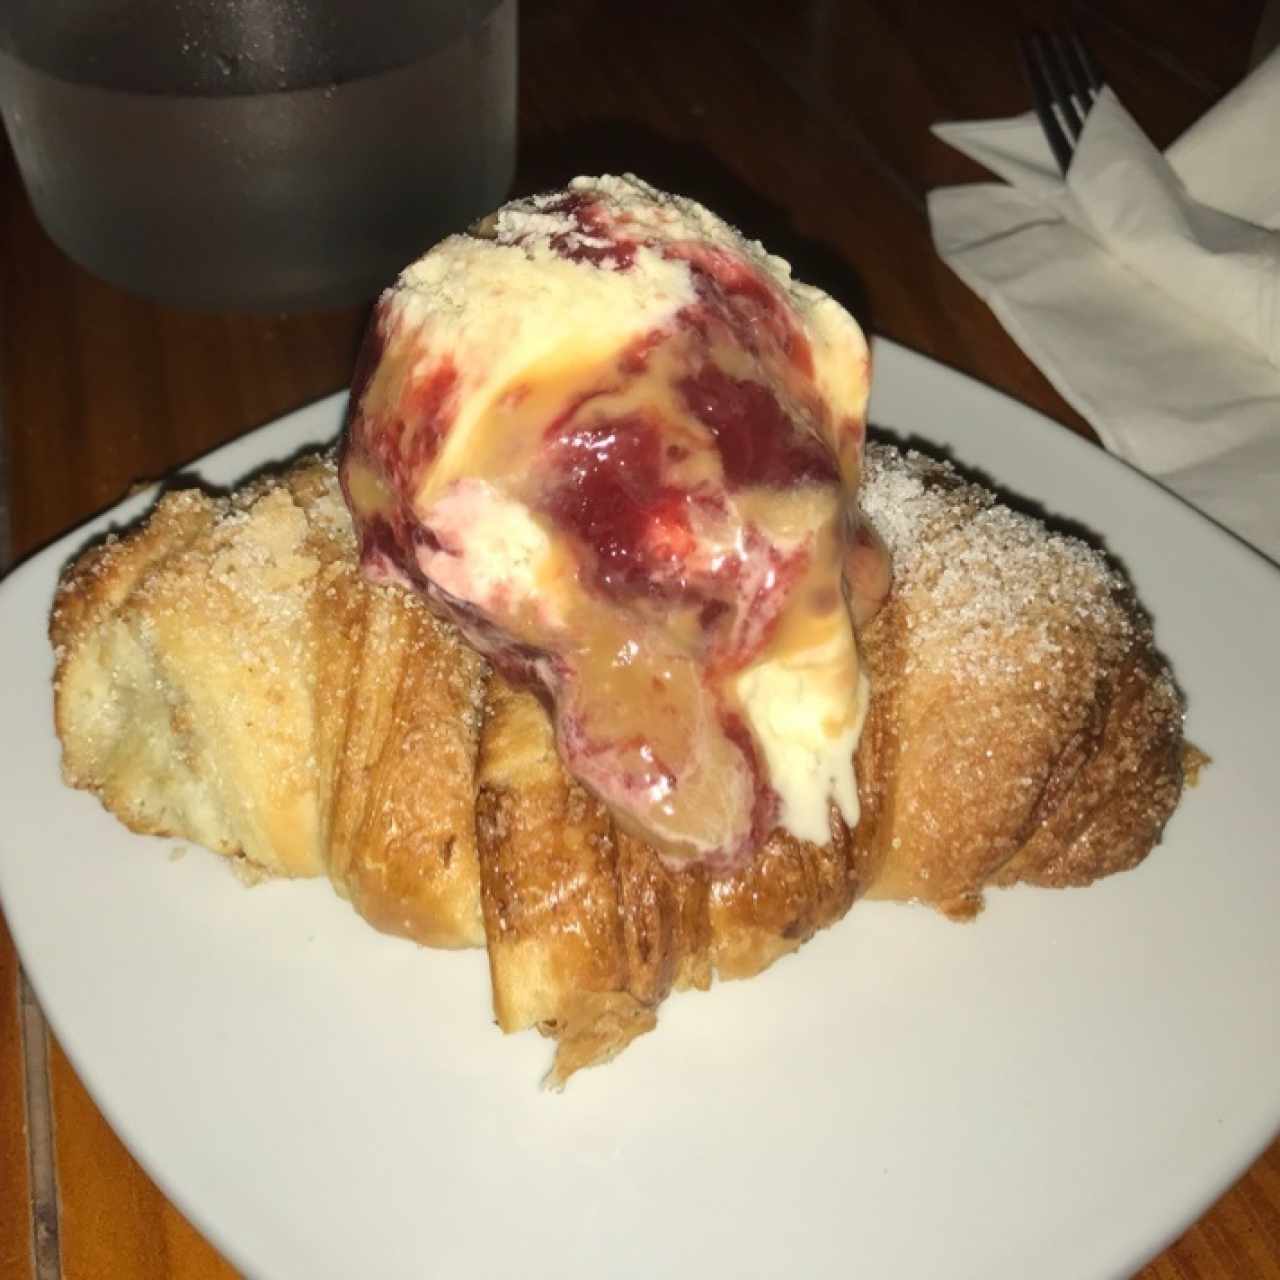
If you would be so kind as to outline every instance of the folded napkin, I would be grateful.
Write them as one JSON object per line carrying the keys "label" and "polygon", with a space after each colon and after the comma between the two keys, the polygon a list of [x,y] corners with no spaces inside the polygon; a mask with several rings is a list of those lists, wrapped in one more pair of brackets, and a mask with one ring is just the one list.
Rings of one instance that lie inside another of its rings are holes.
{"label": "folded napkin", "polygon": [[1272,558],[1280,562],[1280,147],[1280,55],[1278,50],[1162,155],[1154,148],[1108,88],[1099,94],[1064,182],[1033,113],[1007,120],[937,125],[936,134],[1004,179],[1004,183],[939,189],[928,197],[934,242],[942,258],[989,304],[1010,334],[1113,451],[1144,470]]}

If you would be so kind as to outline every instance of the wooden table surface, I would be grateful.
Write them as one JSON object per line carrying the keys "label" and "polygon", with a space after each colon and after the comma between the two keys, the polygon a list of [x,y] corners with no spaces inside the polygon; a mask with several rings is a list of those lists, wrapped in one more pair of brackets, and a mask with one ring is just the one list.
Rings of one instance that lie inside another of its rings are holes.
{"label": "wooden table surface", "polygon": [[[1007,337],[988,310],[939,262],[930,245],[924,196],[931,187],[983,176],[929,135],[932,121],[1012,114],[1028,105],[1014,50],[1017,33],[1036,27],[1081,29],[1118,93],[1158,145],[1166,145],[1246,72],[1264,23],[1263,2],[1157,4],[1128,0],[1073,5],[1045,0],[688,0],[625,6],[600,0],[525,0],[521,19],[520,191],[559,184],[577,172],[632,171],[703,200],[795,262],[796,272],[845,298],[870,328],[973,375],[1086,435],[1088,430]],[[190,314],[137,300],[89,277],[51,245],[36,224],[7,151],[0,151],[0,373],[11,557],[21,557],[147,479],[347,383],[367,309],[297,315]],[[16,955],[0,920],[0,1276],[202,1280],[234,1273],[168,1202],[115,1139],[24,994]],[[1280,1280],[1280,1146],[1277,1142],[1208,1213],[1140,1274],[1148,1278]]]}

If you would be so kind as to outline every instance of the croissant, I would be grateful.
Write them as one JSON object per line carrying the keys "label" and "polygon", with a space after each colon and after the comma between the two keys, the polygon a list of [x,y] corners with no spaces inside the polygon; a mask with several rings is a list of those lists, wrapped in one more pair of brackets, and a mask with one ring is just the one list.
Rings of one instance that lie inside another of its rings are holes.
{"label": "croissant", "polygon": [[141,528],[86,551],[64,572],[49,625],[56,655],[55,714],[67,783],[92,791],[132,830],[192,840],[275,876],[325,875],[371,925],[433,947],[487,946],[496,1019],[506,1032],[536,1027],[558,1040],[551,1083],[612,1057],[654,1022],[668,992],[755,974],[840,918],[860,896],[925,901],[958,918],[976,913],[987,885],[1078,885],[1137,864],[1157,842],[1195,760],[1182,738],[1182,701],[1128,584],[1097,552],[1001,505],[947,465],[875,443],[868,448],[862,508],[894,553],[894,587],[885,606],[859,637],[874,691],[856,759],[862,818],[850,831],[833,805],[829,841],[819,847],[776,831],[743,868],[727,874],[669,867],[562,769],[548,715],[533,694],[510,686],[412,593],[363,581],[332,457],[314,456],[224,498],[186,490],[164,496]]}

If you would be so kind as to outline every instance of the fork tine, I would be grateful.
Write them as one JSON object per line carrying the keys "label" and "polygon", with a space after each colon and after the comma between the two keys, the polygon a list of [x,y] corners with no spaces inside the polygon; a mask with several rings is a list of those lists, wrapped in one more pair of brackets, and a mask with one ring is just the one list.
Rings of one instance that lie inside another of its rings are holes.
{"label": "fork tine", "polygon": [[1094,83],[1089,68],[1091,60],[1079,36],[1073,32],[1066,36],[1056,38],[1059,60],[1064,69],[1074,95],[1083,115],[1087,116],[1097,94],[1099,86]]}
{"label": "fork tine", "polygon": [[1072,151],[1071,145],[1063,131],[1053,107],[1051,90],[1042,72],[1040,61],[1037,55],[1037,41],[1032,37],[1022,37],[1019,41],[1019,50],[1023,67],[1031,92],[1033,104],[1046,138],[1061,172],[1065,174],[1070,163]]}
{"label": "fork tine", "polygon": [[1073,53],[1095,96],[1105,86],[1100,70],[1094,61],[1087,47],[1083,42],[1078,34],[1073,32],[1070,41]]}
{"label": "fork tine", "polygon": [[1074,99],[1060,60],[1061,54],[1056,37],[1049,36],[1033,40],[1033,50],[1038,56],[1042,70],[1050,88],[1054,102],[1073,141],[1078,139],[1083,129],[1083,117]]}

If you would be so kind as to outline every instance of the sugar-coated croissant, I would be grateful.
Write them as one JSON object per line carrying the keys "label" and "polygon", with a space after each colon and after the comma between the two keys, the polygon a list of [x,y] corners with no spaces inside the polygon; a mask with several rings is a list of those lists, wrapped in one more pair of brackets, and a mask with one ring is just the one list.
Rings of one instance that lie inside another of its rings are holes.
{"label": "sugar-coated croissant", "polygon": [[362,581],[332,459],[317,456],[223,499],[190,490],[166,495],[140,529],[87,551],[64,574],[50,624],[57,657],[55,712],[67,782],[91,790],[131,829],[189,839],[279,875],[326,875],[372,925],[433,946],[488,945],[496,1018],[507,1032],[536,1026],[559,1040],[552,1082],[610,1057],[651,1026],[667,992],[758,972],[843,915],[860,895],[925,900],[958,917],[974,913],[988,884],[1078,885],[1135,864],[1154,846],[1181,793],[1186,762],[1181,701],[1128,585],[1095,551],[1003,506],[943,464],[872,444],[861,501],[894,555],[894,590],[860,638],[873,693],[856,760],[862,817],[851,832],[833,808],[830,841],[819,847],[776,831],[743,869],[717,877],[701,866],[674,871],[564,772],[542,703],[503,680],[412,594]]}

